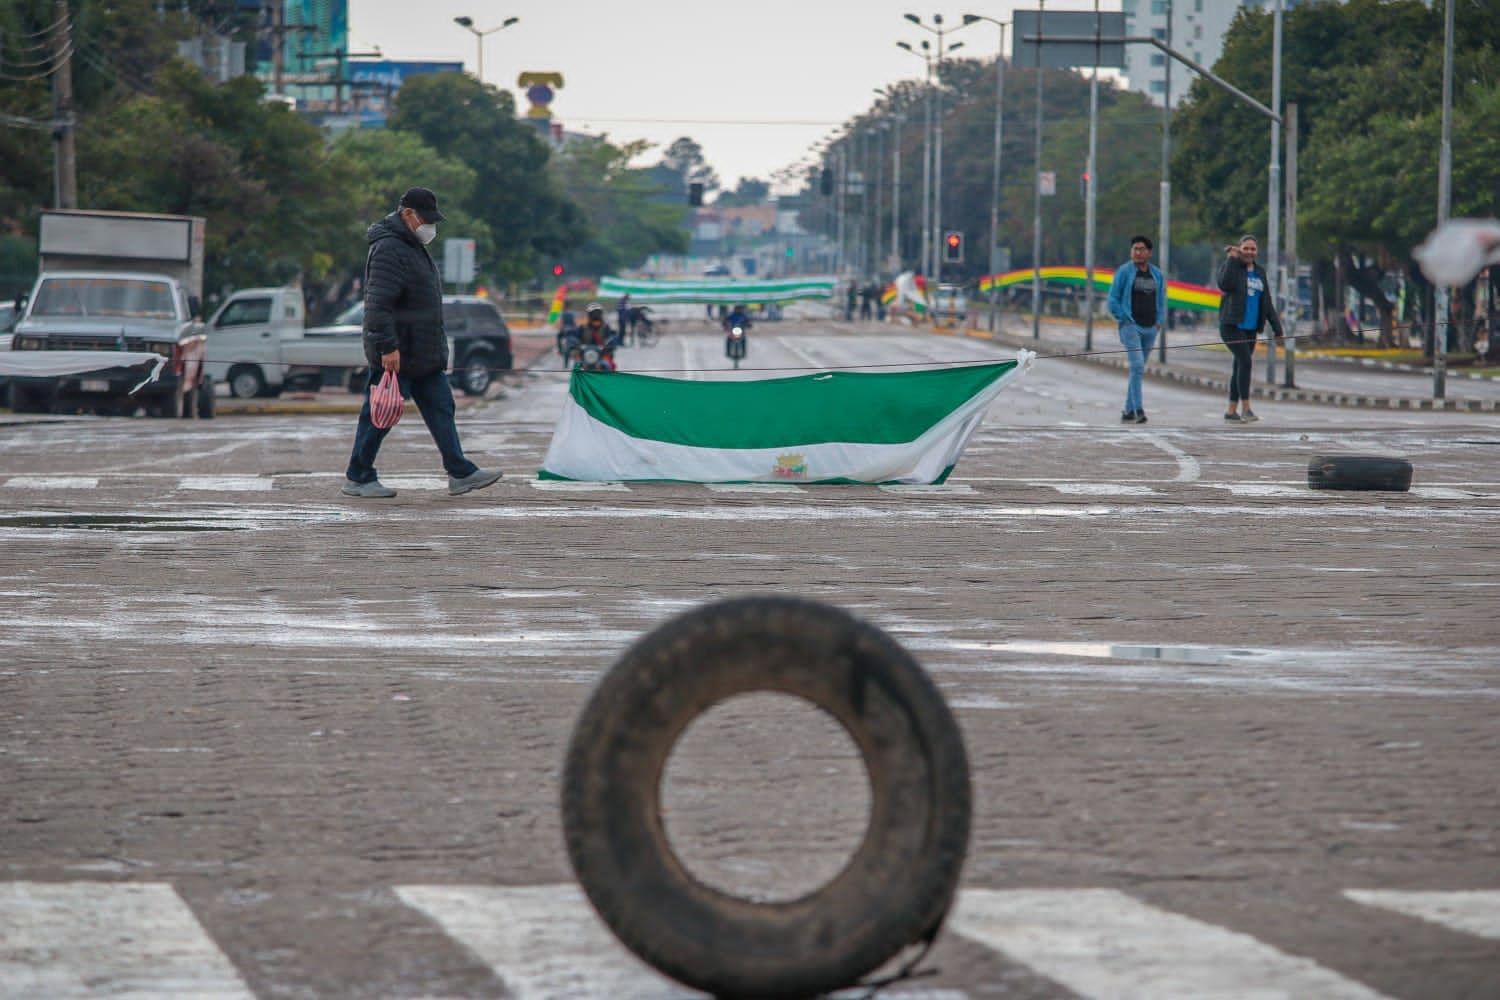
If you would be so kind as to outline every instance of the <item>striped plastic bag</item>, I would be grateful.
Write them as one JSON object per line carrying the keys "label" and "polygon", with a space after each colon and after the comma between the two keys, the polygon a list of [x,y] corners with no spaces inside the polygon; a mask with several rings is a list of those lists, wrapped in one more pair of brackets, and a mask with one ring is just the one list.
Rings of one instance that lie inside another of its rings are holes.
{"label": "striped plastic bag", "polygon": [[370,392],[370,409],[371,421],[377,428],[388,429],[394,426],[400,419],[404,410],[404,400],[401,394],[398,379],[393,372],[386,370],[378,384]]}

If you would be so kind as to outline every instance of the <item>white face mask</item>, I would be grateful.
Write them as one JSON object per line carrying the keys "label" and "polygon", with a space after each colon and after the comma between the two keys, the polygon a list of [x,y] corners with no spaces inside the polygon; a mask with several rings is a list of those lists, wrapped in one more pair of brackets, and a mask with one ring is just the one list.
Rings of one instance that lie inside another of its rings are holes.
{"label": "white face mask", "polygon": [[434,240],[437,233],[437,228],[435,224],[424,223],[418,226],[414,232],[416,236],[423,245],[429,244]]}

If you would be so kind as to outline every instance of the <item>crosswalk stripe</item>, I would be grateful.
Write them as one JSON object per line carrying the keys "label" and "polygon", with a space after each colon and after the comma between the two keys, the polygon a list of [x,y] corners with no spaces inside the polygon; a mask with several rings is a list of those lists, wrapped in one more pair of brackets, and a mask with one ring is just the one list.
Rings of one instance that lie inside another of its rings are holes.
{"label": "crosswalk stripe", "polygon": [[226,492],[268,491],[273,488],[274,482],[271,478],[246,476],[186,476],[178,479],[178,488],[185,490]]}
{"label": "crosswalk stripe", "polygon": [[396,893],[409,905],[425,913],[494,969],[516,1000],[619,1000],[623,998],[665,996],[682,990],[630,954],[611,934],[575,885],[527,886],[523,887],[431,886],[397,886]]}
{"label": "crosswalk stripe", "polygon": [[806,493],[803,487],[787,483],[713,483],[705,485],[710,492],[721,493],[767,493],[771,494]]}
{"label": "crosswalk stripe", "polygon": [[13,476],[4,483],[7,488],[74,489],[92,489],[98,487],[98,479],[94,477],[70,476]]}
{"label": "crosswalk stripe", "polygon": [[1164,1000],[1170,998],[1320,997],[1324,1000],[1375,1000],[1383,995],[1306,959],[1288,955],[1249,936],[1152,907],[1114,889],[1077,890],[963,890],[948,925],[958,934],[1001,952],[1084,997],[1117,1000]]}
{"label": "crosswalk stripe", "polygon": [[1490,939],[1500,939],[1500,890],[1444,891],[1410,891],[1346,890],[1345,896],[1364,905],[1391,910],[1445,926],[1458,931]]}
{"label": "crosswalk stripe", "polygon": [[72,1000],[76,998],[137,998],[177,996],[216,1000],[250,1000],[254,996],[170,885],[159,883],[55,883],[15,882],[0,884],[0,996]]}

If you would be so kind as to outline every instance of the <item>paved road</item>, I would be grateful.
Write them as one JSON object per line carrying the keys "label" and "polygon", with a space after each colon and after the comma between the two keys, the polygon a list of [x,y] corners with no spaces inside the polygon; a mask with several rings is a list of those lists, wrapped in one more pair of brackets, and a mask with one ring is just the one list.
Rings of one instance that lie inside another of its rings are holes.
{"label": "paved road", "polygon": [[[468,451],[510,471],[495,489],[449,499],[418,420],[398,426],[381,460],[396,500],[354,503],[336,495],[353,423],[348,414],[224,416],[212,422],[58,418],[0,428],[0,996],[684,998],[615,946],[578,897],[559,839],[557,772],[573,719],[594,680],[636,635],[705,600],[752,592],[796,593],[846,606],[893,633],[931,670],[961,721],[975,776],[975,829],[958,909],[932,957],[940,975],[895,990],[909,1000],[1150,996],[1488,997],[1500,994],[1500,813],[1492,768],[1500,749],[1500,547],[1492,531],[1500,504],[1500,422],[1493,414],[1392,412],[1266,401],[1257,426],[1223,427],[1216,394],[1163,382],[1148,386],[1149,425],[1118,425],[1119,372],[1047,360],[1000,397],[948,485],[933,488],[560,484],[534,480],[566,383],[546,366],[510,378],[505,395],[462,412]],[[743,891],[791,894],[838,869],[867,806],[853,747],[809,710],[764,696],[716,708],[687,734],[664,788],[673,843],[700,877]],[[991,342],[924,335],[861,335],[757,329],[750,360],[756,367],[925,363],[995,355]],[[1347,494],[1306,490],[1307,458],[1328,451],[1403,455],[1417,465],[1410,494]],[[681,333],[622,358],[635,370],[723,368],[717,336]]]}

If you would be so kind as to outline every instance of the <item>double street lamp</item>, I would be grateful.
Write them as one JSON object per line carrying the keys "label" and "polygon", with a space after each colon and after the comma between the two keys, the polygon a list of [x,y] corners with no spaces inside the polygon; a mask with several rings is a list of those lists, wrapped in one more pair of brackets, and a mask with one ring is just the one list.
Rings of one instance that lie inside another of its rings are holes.
{"label": "double street lamp", "polygon": [[478,54],[476,78],[483,84],[484,78],[483,63],[484,59],[484,37],[504,29],[518,22],[520,17],[514,16],[507,18],[499,25],[493,28],[482,30],[475,27],[473,19],[468,16],[458,16],[453,19],[455,23],[464,28],[476,36],[478,47]]}
{"label": "double street lamp", "polygon": [[[934,116],[934,132],[932,202],[929,218],[931,227],[927,239],[931,263],[926,265],[928,274],[941,280],[939,241],[937,235],[941,232],[942,198],[942,154],[943,140],[942,117],[942,87],[941,70],[945,55],[962,47],[964,43],[960,42],[944,47],[944,38],[947,31],[943,26],[943,17],[939,14],[933,15],[931,25],[924,23],[919,16],[910,13],[903,15],[906,20],[936,36],[937,40],[936,54],[929,71],[934,70],[935,94],[937,107]],[[924,41],[924,50],[928,47]]]}
{"label": "double street lamp", "polygon": [[999,208],[1001,193],[1001,175],[1005,62],[1005,31],[1009,24],[987,16],[970,14],[964,14],[963,25],[967,27],[982,20],[996,25],[999,29],[1000,44],[996,62],[997,81],[990,221],[990,238],[987,266],[991,276],[990,298],[990,330],[994,331],[997,326],[997,283],[999,235]]}

